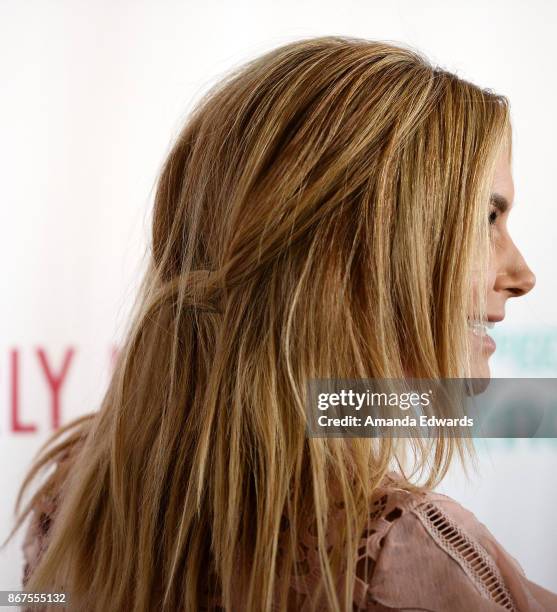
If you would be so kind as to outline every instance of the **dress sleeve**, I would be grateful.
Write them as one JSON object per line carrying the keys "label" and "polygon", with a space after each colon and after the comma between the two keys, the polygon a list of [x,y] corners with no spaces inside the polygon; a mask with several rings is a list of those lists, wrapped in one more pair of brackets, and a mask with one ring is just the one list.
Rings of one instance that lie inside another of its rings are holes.
{"label": "dress sleeve", "polygon": [[23,554],[24,562],[22,580],[23,588],[27,585],[29,578],[36,568],[45,549],[48,541],[49,532],[56,510],[57,504],[55,496],[44,494],[38,501],[35,507],[32,511],[23,541]]}
{"label": "dress sleeve", "polygon": [[71,470],[76,454],[81,445],[80,441],[74,446],[67,449],[54,461],[54,471],[40,490],[41,491],[31,511],[23,541],[22,548],[24,562],[22,576],[22,586],[25,588],[32,574],[38,565],[50,539],[51,528],[57,514],[66,481]]}
{"label": "dress sleeve", "polygon": [[455,612],[483,611],[488,612],[538,612],[557,611],[557,595],[528,580],[519,564],[497,541],[484,525],[470,512],[448,497],[434,493],[417,493],[392,487],[384,492],[371,516],[372,527],[364,534],[358,566],[366,571],[358,573],[358,608],[371,611],[388,610]]}

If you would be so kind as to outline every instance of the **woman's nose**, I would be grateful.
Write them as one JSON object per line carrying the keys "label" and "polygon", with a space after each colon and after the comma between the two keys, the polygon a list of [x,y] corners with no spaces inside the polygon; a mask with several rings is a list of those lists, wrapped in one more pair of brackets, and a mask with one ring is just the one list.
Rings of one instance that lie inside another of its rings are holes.
{"label": "woman's nose", "polygon": [[497,275],[496,289],[502,290],[508,292],[510,297],[520,297],[532,290],[536,283],[536,279],[535,275],[529,267],[521,253],[514,243],[509,240],[508,250],[504,258],[504,265]]}

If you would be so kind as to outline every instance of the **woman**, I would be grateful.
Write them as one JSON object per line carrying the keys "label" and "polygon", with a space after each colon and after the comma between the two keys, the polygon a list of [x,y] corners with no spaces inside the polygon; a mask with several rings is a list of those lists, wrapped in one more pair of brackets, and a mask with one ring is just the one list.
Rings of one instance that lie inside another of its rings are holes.
{"label": "woman", "polygon": [[27,564],[24,581],[29,591],[66,590],[74,610],[377,610],[557,610],[557,596],[532,583],[476,517],[448,498],[432,492],[454,458],[466,459],[470,449],[462,439],[411,440],[416,464],[403,469],[404,446],[393,439],[307,438],[304,404],[305,383],[311,378],[444,378],[489,375],[488,360],[495,347],[485,333],[486,321],[500,321],[508,298],[525,295],[534,285],[534,277],[511,240],[506,223],[513,197],[509,111],[506,99],[433,67],[415,52],[378,42],[327,36],[288,44],[245,65],[211,91],[196,108],[165,162],[155,198],[150,264],[127,338],[100,411],[64,428],[36,463],[22,489],[43,465],[57,465],[19,517],[32,516],[25,544]]}

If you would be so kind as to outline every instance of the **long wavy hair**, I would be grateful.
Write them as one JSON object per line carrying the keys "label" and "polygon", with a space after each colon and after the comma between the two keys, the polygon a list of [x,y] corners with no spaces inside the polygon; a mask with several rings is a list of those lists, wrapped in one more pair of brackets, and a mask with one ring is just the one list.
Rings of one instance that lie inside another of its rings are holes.
{"label": "long wavy hair", "polygon": [[[17,528],[46,492],[63,492],[49,543],[27,587],[34,592],[62,588],[71,594],[72,610],[201,610],[208,591],[217,590],[223,609],[257,612],[288,608],[288,581],[298,561],[297,541],[308,519],[314,522],[319,544],[320,580],[315,597],[325,597],[331,610],[351,610],[358,542],[375,488],[403,451],[398,440],[307,438],[304,397],[308,379],[341,376],[345,378],[461,377],[469,374],[468,322],[473,276],[485,271],[489,255],[488,214],[489,190],[498,153],[511,140],[508,100],[432,65],[417,51],[385,43],[344,37],[318,37],[290,43],[273,50],[230,73],[197,104],[164,163],[155,195],[148,269],[101,409],[60,429],[40,453],[22,487],[18,500],[40,472],[73,449],[71,464],[62,464],[43,482],[18,516]],[[415,462],[406,477],[409,487],[433,487],[456,456],[466,456],[463,440],[441,437],[430,440],[407,440]],[[332,501],[342,503],[344,520],[335,525],[335,547],[326,544]]]}

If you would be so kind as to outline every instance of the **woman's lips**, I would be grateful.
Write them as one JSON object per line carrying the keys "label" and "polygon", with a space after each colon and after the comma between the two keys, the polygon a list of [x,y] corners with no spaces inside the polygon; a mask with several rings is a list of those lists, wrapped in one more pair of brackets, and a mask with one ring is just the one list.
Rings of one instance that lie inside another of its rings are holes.
{"label": "woman's lips", "polygon": [[492,353],[496,350],[496,344],[493,338],[487,334],[487,329],[492,329],[494,326],[494,321],[489,320],[485,321],[470,320],[468,323],[469,328],[473,336],[481,343],[482,351]]}
{"label": "woman's lips", "polygon": [[486,335],[482,336],[481,340],[486,351],[493,353],[496,349],[496,344],[493,338],[490,336],[486,334]]}

